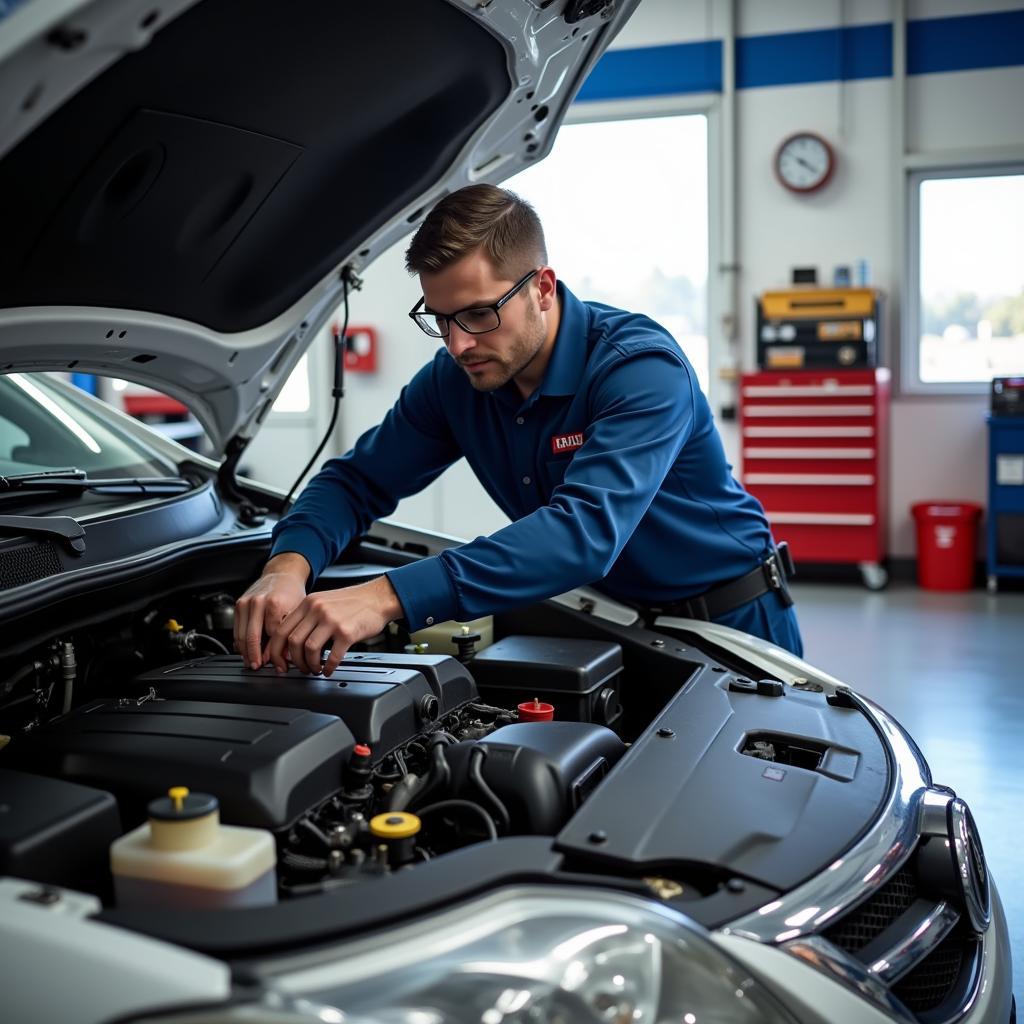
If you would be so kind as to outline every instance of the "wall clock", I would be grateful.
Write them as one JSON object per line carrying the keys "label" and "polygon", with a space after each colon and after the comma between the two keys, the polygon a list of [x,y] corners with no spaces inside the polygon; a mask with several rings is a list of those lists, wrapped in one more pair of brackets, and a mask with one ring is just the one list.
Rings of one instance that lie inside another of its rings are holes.
{"label": "wall clock", "polygon": [[824,138],[812,132],[803,131],[792,134],[782,141],[775,153],[774,166],[776,177],[787,188],[796,193],[805,194],[820,190],[830,179],[834,171],[836,160],[833,148]]}

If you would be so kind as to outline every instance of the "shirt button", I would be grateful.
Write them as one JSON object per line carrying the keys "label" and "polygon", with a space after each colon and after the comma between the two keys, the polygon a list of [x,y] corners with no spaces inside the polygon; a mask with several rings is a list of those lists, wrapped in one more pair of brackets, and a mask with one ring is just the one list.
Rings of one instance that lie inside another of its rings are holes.
{"label": "shirt button", "polygon": [[524,417],[520,416],[515,419],[517,420],[516,421],[517,425],[523,425],[525,421]]}
{"label": "shirt button", "polygon": [[433,625],[435,620],[433,616],[430,616],[426,617],[425,622],[428,625]]}
{"label": "shirt button", "polygon": [[530,485],[532,479],[528,476],[524,476],[522,479],[522,483],[525,485]]}

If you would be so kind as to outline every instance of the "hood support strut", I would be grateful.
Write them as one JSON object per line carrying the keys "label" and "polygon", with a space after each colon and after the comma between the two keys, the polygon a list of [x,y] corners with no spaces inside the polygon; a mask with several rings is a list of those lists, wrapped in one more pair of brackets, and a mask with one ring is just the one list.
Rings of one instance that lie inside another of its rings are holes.
{"label": "hood support strut", "polygon": [[218,486],[224,496],[239,504],[238,514],[239,522],[248,528],[264,525],[268,508],[254,505],[240,489],[236,476],[237,466],[250,440],[235,434],[228,442],[225,448],[225,456],[217,471]]}

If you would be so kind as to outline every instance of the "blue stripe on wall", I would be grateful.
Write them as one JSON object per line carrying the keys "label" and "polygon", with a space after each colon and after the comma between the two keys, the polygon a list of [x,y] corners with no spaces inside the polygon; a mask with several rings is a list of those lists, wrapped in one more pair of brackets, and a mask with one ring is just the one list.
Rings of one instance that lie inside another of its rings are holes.
{"label": "blue stripe on wall", "polygon": [[736,43],[736,61],[737,89],[779,85],[886,77],[892,75],[892,25],[887,23],[862,26],[740,38]]}
{"label": "blue stripe on wall", "polygon": [[1019,65],[1024,64],[1024,10],[912,21],[907,28],[907,69],[909,74],[923,74]]}
{"label": "blue stripe on wall", "polygon": [[28,2],[28,0],[0,0],[0,20],[2,20],[12,13],[14,10]]}
{"label": "blue stripe on wall", "polygon": [[722,90],[722,40],[709,40],[689,43],[607,51],[600,59],[584,83],[577,97],[577,101],[588,101],[685,93],[718,92]]}
{"label": "blue stripe on wall", "polygon": [[71,373],[71,382],[76,386],[92,395],[96,395],[98,390],[96,379],[92,374],[78,373]]}
{"label": "blue stripe on wall", "polygon": [[[883,23],[861,26],[738,38],[736,45],[737,89],[843,80],[858,80],[892,76],[892,24]],[[577,101],[635,98],[685,93],[722,91],[722,43],[720,39],[667,45],[608,51],[603,55],[580,90]],[[1014,11],[909,21],[907,31],[907,68],[910,75],[1024,65],[1024,9]]]}

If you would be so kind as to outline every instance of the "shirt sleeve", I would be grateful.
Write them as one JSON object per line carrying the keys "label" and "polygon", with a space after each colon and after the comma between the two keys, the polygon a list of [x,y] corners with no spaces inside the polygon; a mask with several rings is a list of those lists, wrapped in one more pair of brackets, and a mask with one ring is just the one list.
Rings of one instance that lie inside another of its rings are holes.
{"label": "shirt sleeve", "polygon": [[685,362],[668,350],[656,347],[617,362],[594,383],[584,443],[569,462],[563,481],[554,491],[548,504],[493,534],[387,573],[402,603],[410,629],[449,619],[465,620],[542,600],[605,577],[637,527],[693,429],[695,413],[694,385]]}
{"label": "shirt sleeve", "polygon": [[441,403],[437,359],[423,367],[404,389],[380,425],[364,433],[346,455],[328,460],[304,488],[291,511],[273,529],[271,555],[296,551],[309,561],[314,579],[334,560],[353,538],[365,532],[374,521],[393,512],[399,500],[426,487],[462,454],[451,431]]}

